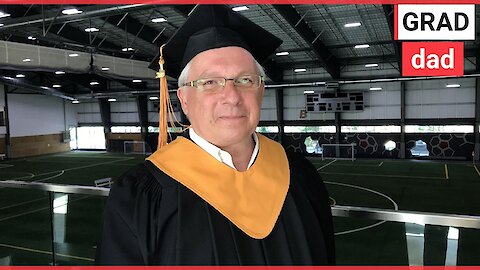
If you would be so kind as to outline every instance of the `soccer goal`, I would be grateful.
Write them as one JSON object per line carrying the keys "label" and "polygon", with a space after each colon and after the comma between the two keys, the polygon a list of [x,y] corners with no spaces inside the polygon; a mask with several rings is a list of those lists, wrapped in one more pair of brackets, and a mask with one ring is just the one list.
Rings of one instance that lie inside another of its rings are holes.
{"label": "soccer goal", "polygon": [[354,143],[350,144],[322,144],[322,160],[327,159],[337,159],[350,160],[354,161],[356,159],[355,156],[355,149],[356,145],[357,144]]}
{"label": "soccer goal", "polygon": [[124,154],[127,155],[137,154],[138,155],[144,155],[144,156],[148,155],[152,153],[151,149],[145,141],[124,141]]}

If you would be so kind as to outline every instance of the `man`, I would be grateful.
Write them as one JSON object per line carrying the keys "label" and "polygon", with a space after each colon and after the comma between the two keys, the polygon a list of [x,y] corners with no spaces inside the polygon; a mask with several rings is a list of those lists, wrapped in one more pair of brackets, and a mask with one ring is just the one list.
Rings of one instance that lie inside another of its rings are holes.
{"label": "man", "polygon": [[328,194],[315,168],[302,156],[286,153],[279,144],[255,132],[259,120],[264,87],[264,71],[256,60],[263,61],[281,44],[277,38],[224,6],[198,6],[185,23],[167,43],[165,48],[166,72],[176,76],[180,73],[178,95],[184,112],[192,124],[185,137],[180,137],[151,155],[145,163],[133,169],[113,185],[106,207],[103,233],[97,252],[97,264],[144,265],[314,265],[334,263],[333,229]]}

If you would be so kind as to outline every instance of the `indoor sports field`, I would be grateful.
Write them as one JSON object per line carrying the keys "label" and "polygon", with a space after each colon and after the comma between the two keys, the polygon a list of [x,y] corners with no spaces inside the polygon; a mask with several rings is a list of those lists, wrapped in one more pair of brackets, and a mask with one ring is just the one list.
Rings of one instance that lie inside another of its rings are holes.
{"label": "indoor sports field", "polygon": [[[391,160],[322,160],[318,158],[309,158],[325,180],[333,204],[342,205],[441,213],[474,214],[480,212],[480,197],[477,192],[480,188],[480,176],[473,164],[462,162],[409,161]],[[1,188],[0,196],[0,260],[8,260],[12,264],[44,265],[51,263],[50,218],[47,193],[38,190]],[[2,161],[0,165],[0,179],[31,181],[50,183],[93,186],[95,180],[111,177],[116,178],[129,168],[142,161],[143,156],[109,154],[104,152],[74,152]],[[408,255],[412,248],[411,231],[418,229],[418,225],[395,222],[378,223],[380,221],[350,218],[335,218],[337,260],[338,264],[358,264],[407,265],[416,259]],[[62,265],[92,264],[99,230],[105,197],[86,195],[70,195],[56,194],[54,220],[56,263]],[[451,252],[443,250],[442,242],[449,228],[427,225],[424,229],[425,243],[424,264],[442,264],[446,261],[442,255],[448,257]],[[457,264],[479,264],[480,233],[472,229],[460,229],[460,240],[457,244]]]}

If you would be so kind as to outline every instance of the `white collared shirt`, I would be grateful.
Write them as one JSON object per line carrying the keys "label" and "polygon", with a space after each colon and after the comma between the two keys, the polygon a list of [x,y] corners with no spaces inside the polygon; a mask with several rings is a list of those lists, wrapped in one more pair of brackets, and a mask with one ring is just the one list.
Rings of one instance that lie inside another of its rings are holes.
{"label": "white collared shirt", "polygon": [[[227,152],[212,144],[201,137],[194,132],[193,128],[189,128],[189,134],[192,141],[212,156],[220,162],[221,162],[236,170],[237,170],[234,165],[231,155]],[[253,164],[258,154],[259,149],[258,140],[258,136],[254,131],[253,137],[255,145],[250,161],[247,167],[248,170]]]}

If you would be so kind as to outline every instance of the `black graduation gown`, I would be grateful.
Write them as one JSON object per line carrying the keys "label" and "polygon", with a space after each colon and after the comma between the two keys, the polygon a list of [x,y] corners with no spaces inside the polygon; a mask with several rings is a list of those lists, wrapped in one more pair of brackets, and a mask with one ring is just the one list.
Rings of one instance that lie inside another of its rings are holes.
{"label": "black graduation gown", "polygon": [[148,161],[132,169],[116,182],[112,188],[106,205],[101,239],[97,248],[96,264],[105,265],[315,265],[334,264],[335,258],[333,228],[328,193],[314,166],[300,154],[287,153],[291,173],[290,186],[282,210],[272,232],[264,239],[258,240],[247,235],[201,198],[178,182],[168,176]]}

